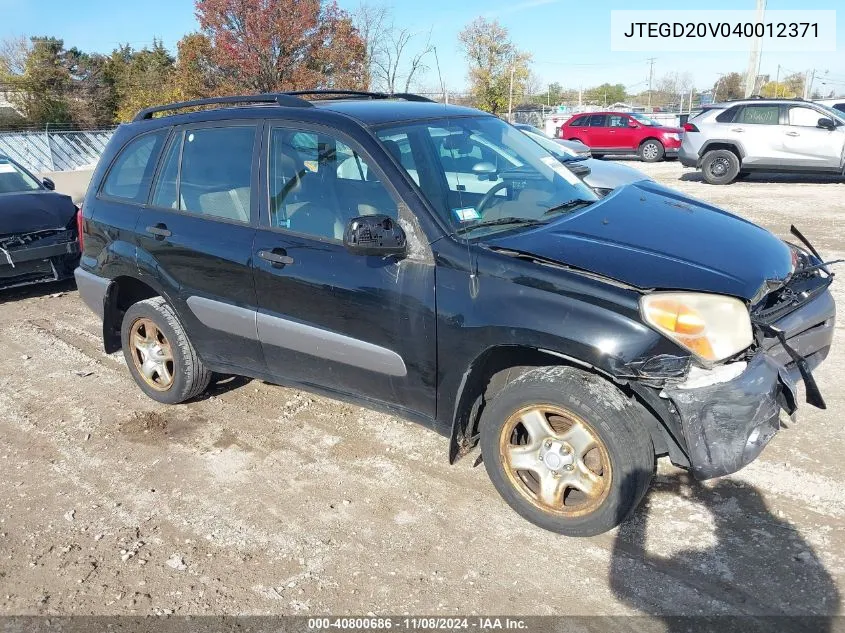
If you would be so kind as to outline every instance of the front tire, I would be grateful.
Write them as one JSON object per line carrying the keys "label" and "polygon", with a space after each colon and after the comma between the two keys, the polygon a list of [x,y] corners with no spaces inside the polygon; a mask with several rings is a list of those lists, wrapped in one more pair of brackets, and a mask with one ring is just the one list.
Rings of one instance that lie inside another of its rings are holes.
{"label": "front tire", "polygon": [[640,502],[649,486],[655,466],[655,455],[649,432],[640,419],[638,410],[621,391],[601,377],[568,367],[544,367],[530,370],[506,386],[484,409],[481,419],[481,450],[488,475],[501,496],[522,517],[542,528],[569,536],[591,536],[608,531],[629,517]]}
{"label": "front tire", "polygon": [[651,163],[661,161],[665,154],[665,149],[662,143],[654,139],[648,140],[641,144],[638,150],[639,157],[642,161]]}
{"label": "front tire", "polygon": [[706,182],[713,185],[724,185],[729,184],[735,180],[739,175],[740,171],[740,162],[738,156],[733,152],[727,149],[718,149],[707,152],[702,159],[701,164],[701,171]]}
{"label": "front tire", "polygon": [[121,327],[121,339],[124,356],[132,377],[145,394],[152,399],[164,404],[177,404],[193,398],[207,389],[213,373],[206,369],[189,340],[173,308],[161,297],[155,297],[132,305],[125,313]]}

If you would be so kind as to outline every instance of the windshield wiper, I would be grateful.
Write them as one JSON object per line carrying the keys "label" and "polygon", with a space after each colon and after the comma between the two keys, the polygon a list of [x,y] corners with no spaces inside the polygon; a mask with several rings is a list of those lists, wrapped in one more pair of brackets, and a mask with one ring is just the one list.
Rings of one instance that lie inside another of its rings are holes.
{"label": "windshield wiper", "polygon": [[570,210],[580,206],[592,204],[597,201],[579,198],[573,199],[554,206],[548,209],[543,216],[547,216],[560,211]]}
{"label": "windshield wiper", "polygon": [[508,225],[512,224],[525,226],[546,224],[544,221],[535,219],[508,216],[489,220],[482,221],[457,229],[453,234],[458,235],[479,228],[494,226]]}

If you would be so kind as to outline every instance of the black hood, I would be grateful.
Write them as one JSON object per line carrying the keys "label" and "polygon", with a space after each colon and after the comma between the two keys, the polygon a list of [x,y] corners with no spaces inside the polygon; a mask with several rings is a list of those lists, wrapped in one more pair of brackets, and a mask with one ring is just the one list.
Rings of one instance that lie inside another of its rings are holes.
{"label": "black hood", "polygon": [[767,230],[722,210],[651,182],[641,182],[621,187],[600,201],[542,227],[488,240],[487,246],[526,253],[605,276],[639,288],[701,291],[736,296],[751,301],[768,281],[783,281],[792,273],[792,257],[788,246]]}
{"label": "black hood", "polygon": [[0,235],[16,234],[51,229],[62,229],[71,224],[76,212],[76,208],[69,196],[45,190],[0,194]]}

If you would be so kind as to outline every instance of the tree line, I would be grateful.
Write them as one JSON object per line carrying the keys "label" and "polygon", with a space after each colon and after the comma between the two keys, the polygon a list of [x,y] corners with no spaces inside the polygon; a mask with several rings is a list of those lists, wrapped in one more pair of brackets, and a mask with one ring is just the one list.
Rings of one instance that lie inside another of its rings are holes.
{"label": "tree line", "polygon": [[[373,89],[393,93],[415,90],[445,97],[449,91],[440,81],[439,59],[430,34],[395,25],[390,8],[365,1],[353,12],[344,11],[332,0],[195,0],[199,30],[185,35],[170,52],[160,40],[140,49],[123,44],[108,54],[83,51],[49,35],[0,41],[0,95],[15,107],[0,109],[0,128],[60,126],[92,129],[130,120],[140,109],[157,104],[215,96],[308,89]],[[644,103],[646,91],[630,94],[624,85],[605,83],[582,90],[566,89],[558,81],[545,86],[531,68],[531,54],[518,48],[510,38],[507,28],[496,20],[478,17],[459,33],[457,45],[468,65],[468,91],[463,102],[496,114],[527,103],[555,105],[563,102],[607,105],[633,98]],[[694,89],[689,73],[670,73],[657,80],[647,99],[654,105],[675,104]],[[723,75],[712,89],[718,99],[741,98],[744,82],[740,72]],[[793,96],[803,90],[802,77],[793,74],[778,82],[763,82],[763,95]]]}

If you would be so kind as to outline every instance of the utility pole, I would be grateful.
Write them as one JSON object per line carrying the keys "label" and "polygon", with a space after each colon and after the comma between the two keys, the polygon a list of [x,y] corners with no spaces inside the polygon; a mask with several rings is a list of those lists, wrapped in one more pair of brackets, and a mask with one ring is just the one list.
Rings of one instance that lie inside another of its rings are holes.
{"label": "utility pole", "polygon": [[509,102],[508,109],[508,121],[512,123],[512,115],[513,93],[513,88],[515,67],[512,64],[510,74]]}
{"label": "utility pole", "polygon": [[780,71],[781,67],[778,63],[776,77],[775,95],[775,99],[779,97],[779,83]]}
{"label": "utility pole", "polygon": [[804,92],[803,96],[804,100],[809,100],[812,95],[812,86],[814,79],[815,69],[811,69],[813,70],[808,70],[805,76],[804,88]]}
{"label": "utility pole", "polygon": [[653,75],[654,65],[656,58],[648,58],[649,66],[650,66],[648,84],[648,107],[651,108],[652,92]]}
{"label": "utility pole", "polygon": [[[752,42],[746,76],[745,97],[748,98],[754,93],[759,73],[761,57],[761,48],[762,36],[760,37],[755,37]],[[756,22],[762,22],[764,16],[766,5],[766,0],[756,0],[757,10]]]}

